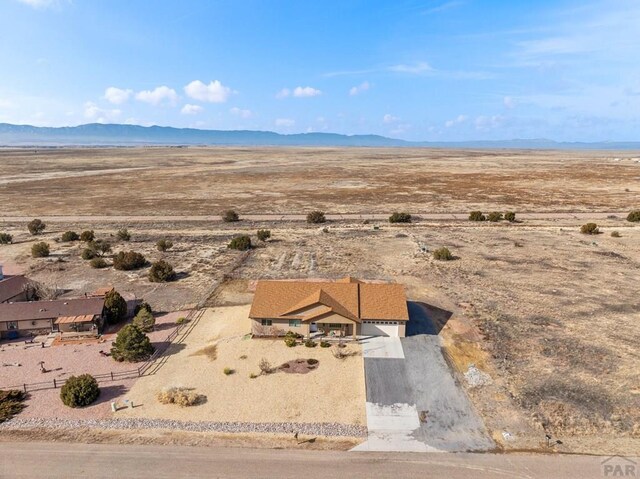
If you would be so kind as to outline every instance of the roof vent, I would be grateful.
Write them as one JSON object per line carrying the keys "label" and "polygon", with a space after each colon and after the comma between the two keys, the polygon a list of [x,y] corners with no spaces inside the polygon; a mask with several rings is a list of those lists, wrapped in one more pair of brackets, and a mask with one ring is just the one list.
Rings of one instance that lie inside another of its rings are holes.
{"label": "roof vent", "polygon": [[44,308],[40,308],[39,311],[39,312],[43,312],[46,310]]}
{"label": "roof vent", "polygon": [[70,304],[67,302],[62,303],[65,305],[66,305]]}

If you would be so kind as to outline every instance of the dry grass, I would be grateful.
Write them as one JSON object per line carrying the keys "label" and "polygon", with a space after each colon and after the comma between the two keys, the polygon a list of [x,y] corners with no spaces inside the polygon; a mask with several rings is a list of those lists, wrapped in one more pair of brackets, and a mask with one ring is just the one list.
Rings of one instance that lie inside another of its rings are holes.
{"label": "dry grass", "polygon": [[210,361],[215,361],[217,358],[217,346],[218,345],[214,344],[205,347],[199,350],[192,354],[192,356],[203,356],[207,357]]}
{"label": "dry grass", "polygon": [[175,404],[182,407],[192,406],[200,404],[206,400],[206,396],[197,393],[193,388],[175,387],[171,387],[162,390],[157,393],[157,400],[162,404]]}

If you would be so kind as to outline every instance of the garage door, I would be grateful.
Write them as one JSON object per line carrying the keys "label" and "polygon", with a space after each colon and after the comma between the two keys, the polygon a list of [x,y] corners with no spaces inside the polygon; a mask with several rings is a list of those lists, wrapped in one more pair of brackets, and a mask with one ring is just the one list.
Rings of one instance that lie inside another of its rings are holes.
{"label": "garage door", "polygon": [[361,335],[366,336],[383,336],[398,337],[398,324],[384,324],[383,322],[377,323],[373,323],[363,322],[361,329]]}

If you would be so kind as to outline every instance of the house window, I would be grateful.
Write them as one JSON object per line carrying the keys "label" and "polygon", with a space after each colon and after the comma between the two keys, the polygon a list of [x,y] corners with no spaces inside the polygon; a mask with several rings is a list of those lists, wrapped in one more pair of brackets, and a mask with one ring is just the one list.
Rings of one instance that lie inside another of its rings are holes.
{"label": "house window", "polygon": [[270,319],[262,319],[261,321],[261,325],[264,326],[272,326],[272,320]]}
{"label": "house window", "polygon": [[336,323],[330,323],[329,325],[329,329],[332,330],[341,330],[342,328],[342,324]]}
{"label": "house window", "polygon": [[10,330],[17,330],[18,328],[18,323],[15,321],[9,321],[7,324],[7,329]]}
{"label": "house window", "polygon": [[289,327],[300,327],[301,325],[301,320],[289,320]]}

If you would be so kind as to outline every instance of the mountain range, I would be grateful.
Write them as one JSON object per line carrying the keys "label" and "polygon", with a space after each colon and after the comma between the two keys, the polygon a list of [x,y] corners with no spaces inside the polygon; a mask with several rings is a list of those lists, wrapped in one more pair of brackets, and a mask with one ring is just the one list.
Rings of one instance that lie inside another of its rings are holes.
{"label": "mountain range", "polygon": [[259,146],[324,146],[347,147],[420,147],[447,148],[479,148],[490,149],[503,148],[526,149],[575,149],[640,150],[640,142],[560,142],[544,139],[483,140],[456,142],[430,142],[408,141],[376,135],[347,135],[332,133],[310,133],[282,134],[270,131],[232,130],[204,130],[200,129],[96,123],[65,127],[41,127],[0,123],[0,146],[39,146],[43,147],[70,146],[181,146],[212,145]]}

